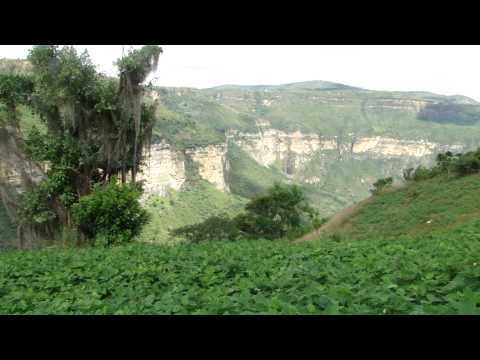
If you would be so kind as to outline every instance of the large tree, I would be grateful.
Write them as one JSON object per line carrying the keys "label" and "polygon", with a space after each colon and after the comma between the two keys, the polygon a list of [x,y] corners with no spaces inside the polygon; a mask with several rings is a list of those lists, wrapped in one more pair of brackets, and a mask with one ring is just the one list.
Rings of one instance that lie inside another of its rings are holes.
{"label": "large tree", "polygon": [[34,129],[23,143],[16,146],[19,153],[23,153],[31,160],[49,165],[45,179],[24,195],[24,200],[17,214],[17,222],[21,228],[27,226],[37,229],[53,226],[57,228],[71,225],[71,207],[82,197],[89,194],[95,184],[107,182],[119,175],[123,183],[127,182],[127,174],[132,173],[131,182],[135,182],[145,149],[150,146],[156,103],[147,105],[142,99],[146,87],[144,83],[150,73],[156,69],[162,49],[157,46],[147,46],[130,52],[116,62],[119,72],[118,78],[109,78],[97,71],[86,51],[79,55],[73,46],[41,46],[32,47],[28,57],[32,67],[30,76],[23,76],[16,89],[6,76],[0,77],[0,99],[7,107],[10,123],[16,122],[16,104],[27,103],[39,115],[46,128],[44,132]]}

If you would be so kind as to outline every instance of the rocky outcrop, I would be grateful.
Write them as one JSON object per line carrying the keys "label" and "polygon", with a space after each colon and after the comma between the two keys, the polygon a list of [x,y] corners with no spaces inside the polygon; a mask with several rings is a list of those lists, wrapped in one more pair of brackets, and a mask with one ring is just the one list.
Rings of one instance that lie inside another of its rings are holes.
{"label": "rocky outcrop", "polygon": [[446,145],[430,142],[426,140],[404,140],[378,136],[376,137],[366,137],[358,139],[353,143],[352,154],[369,154],[373,156],[379,156],[384,158],[399,157],[412,157],[419,158],[448,150],[455,151],[461,151],[464,147],[461,145]]}
{"label": "rocky outcrop", "polygon": [[190,157],[195,162],[199,165],[199,173],[200,177],[210,182],[220,191],[229,191],[228,185],[225,181],[225,174],[228,167],[228,163],[226,155],[227,151],[227,144],[221,144],[219,145],[211,145],[186,150],[185,155]]}
{"label": "rocky outcrop", "polygon": [[168,189],[180,190],[187,179],[186,163],[187,157],[198,165],[199,176],[203,179],[211,183],[220,191],[229,191],[228,185],[225,181],[225,174],[228,169],[228,162],[226,156],[226,152],[227,148],[226,144],[212,145],[187,149],[182,151],[174,149],[168,144],[164,142],[152,146],[147,158],[146,164],[142,169],[139,179],[144,182],[145,196],[147,197],[154,194],[164,195]]}
{"label": "rocky outcrop", "polygon": [[147,157],[146,165],[143,168],[141,174],[139,174],[139,180],[144,181],[145,196],[149,196],[153,194],[157,194],[164,195],[169,188],[176,190],[180,190],[186,179],[184,157],[181,152],[173,150],[169,144],[163,143],[158,144],[153,144]]}
{"label": "rocky outcrop", "polygon": [[[325,154],[329,151],[334,151],[338,160],[346,157],[388,159],[400,158],[418,164],[439,152],[452,151],[459,152],[463,150],[463,146],[454,144],[447,145],[434,143],[424,139],[414,140],[397,139],[389,137],[357,137],[353,134],[349,134],[343,138],[337,137],[325,137],[315,134],[306,134],[299,131],[287,133],[270,127],[269,121],[259,120],[257,124],[258,132],[252,133],[244,133],[236,131],[229,131],[226,136],[227,140],[233,142],[241,148],[258,163],[264,166],[276,165],[290,178],[301,173],[305,169],[312,158],[319,155],[326,162]],[[164,194],[168,188],[180,190],[187,179],[186,168],[187,157],[198,165],[198,175],[215,186],[220,191],[229,191],[229,186],[225,180],[229,167],[226,144],[211,145],[192,148],[181,151],[172,149],[170,145],[163,143],[152,146],[151,153],[141,178],[145,181],[145,188],[147,196],[155,193]],[[319,173],[309,177],[295,176],[300,180],[306,183],[313,184],[320,183],[323,174]]]}
{"label": "rocky outcrop", "polygon": [[458,151],[463,150],[463,145],[446,145],[430,142],[426,140],[406,140],[380,136],[355,138],[354,134],[349,134],[348,139],[340,139],[336,137],[328,138],[319,136],[315,134],[304,134],[299,131],[291,133],[286,133],[272,128],[258,133],[250,133],[230,132],[228,137],[245,151],[260,164],[267,166],[292,156],[296,159],[295,165],[297,169],[312,157],[314,153],[324,150],[335,150],[342,154],[348,153],[349,155],[364,154],[386,158],[397,157],[413,157],[418,158],[447,150]]}

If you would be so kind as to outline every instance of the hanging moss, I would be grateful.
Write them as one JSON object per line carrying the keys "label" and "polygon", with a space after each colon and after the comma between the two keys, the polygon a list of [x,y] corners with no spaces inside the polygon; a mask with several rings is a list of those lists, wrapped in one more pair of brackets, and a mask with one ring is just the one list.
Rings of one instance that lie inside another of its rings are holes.
{"label": "hanging moss", "polygon": [[89,194],[96,183],[105,183],[119,174],[125,184],[128,173],[132,173],[132,183],[136,180],[136,174],[142,162],[145,151],[150,147],[156,103],[147,105],[141,102],[145,87],[143,83],[151,72],[156,70],[162,49],[157,46],[146,46],[138,50],[134,50],[117,62],[119,69],[119,79],[111,79],[97,72],[87,53],[78,54],[75,48],[70,46],[61,47],[42,45],[31,48],[28,59],[32,66],[30,76],[10,75],[0,76],[0,102],[6,106],[9,114],[8,121],[0,122],[0,129],[7,131],[7,126],[15,125],[17,104],[28,104],[41,118],[47,129],[46,134],[33,129],[27,137],[24,145],[19,139],[15,151],[23,152],[38,163],[46,163],[50,166],[45,178],[39,186],[23,195],[24,201],[16,201],[22,207],[18,223],[46,228],[70,226],[70,208],[82,197]]}

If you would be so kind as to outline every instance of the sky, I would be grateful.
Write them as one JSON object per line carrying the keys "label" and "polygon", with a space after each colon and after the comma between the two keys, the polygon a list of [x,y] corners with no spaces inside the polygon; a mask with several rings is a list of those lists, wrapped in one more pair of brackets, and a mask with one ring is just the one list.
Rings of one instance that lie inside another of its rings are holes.
{"label": "sky", "polygon": [[[325,80],[373,90],[404,91],[427,91],[444,95],[464,95],[480,101],[480,46],[465,46],[457,45],[447,46],[419,45],[410,46],[388,45],[367,46],[363,45],[225,45],[161,45],[164,51],[160,58],[158,71],[151,78],[156,85],[167,86],[205,88],[227,84],[252,85],[273,85],[314,80]],[[111,75],[117,74],[113,63],[122,53],[122,45],[76,45],[80,50],[87,49],[93,61],[101,71]],[[0,58],[26,58],[30,45],[0,45]],[[141,45],[125,45],[126,50],[131,46],[137,49]]]}

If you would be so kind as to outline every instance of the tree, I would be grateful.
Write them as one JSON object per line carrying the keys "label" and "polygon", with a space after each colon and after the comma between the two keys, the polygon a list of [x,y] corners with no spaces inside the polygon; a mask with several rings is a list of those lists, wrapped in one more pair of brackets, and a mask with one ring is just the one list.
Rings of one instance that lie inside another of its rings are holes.
{"label": "tree", "polygon": [[315,220],[317,216],[316,211],[309,205],[304,193],[300,187],[296,185],[284,185],[276,184],[268,191],[267,195],[252,200],[245,206],[246,213],[238,216],[235,220],[240,230],[245,234],[252,237],[262,237],[270,239],[282,238],[308,224]]}
{"label": "tree", "polygon": [[[43,133],[35,129],[31,132],[25,142],[26,154],[35,161],[48,163],[49,169],[43,184],[35,189],[36,195],[27,193],[22,206],[25,210],[22,220],[25,224],[36,220],[28,216],[30,210],[37,208],[48,209],[54,212],[61,225],[71,226],[71,207],[84,196],[89,195],[95,184],[107,184],[119,174],[124,185],[128,171],[132,173],[132,183],[136,183],[136,174],[141,164],[144,150],[150,146],[156,103],[148,105],[141,101],[145,87],[143,83],[151,72],[156,69],[162,49],[157,46],[147,46],[130,52],[116,63],[119,69],[119,79],[109,78],[97,72],[86,51],[80,54],[71,46],[62,47],[46,45],[31,48],[28,59],[32,66],[31,80],[20,82],[19,97],[12,89],[7,89],[2,97],[1,89],[11,85],[5,80],[0,83],[0,101],[14,111],[16,104],[25,99],[46,125],[47,132]],[[28,203],[35,200],[49,202],[43,205]]]}

